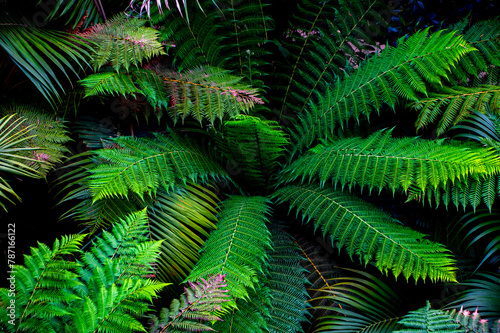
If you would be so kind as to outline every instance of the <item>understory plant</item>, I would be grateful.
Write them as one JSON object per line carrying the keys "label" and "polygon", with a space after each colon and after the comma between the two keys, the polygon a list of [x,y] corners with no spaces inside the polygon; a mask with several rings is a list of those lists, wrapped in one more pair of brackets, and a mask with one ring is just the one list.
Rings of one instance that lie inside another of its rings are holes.
{"label": "understory plant", "polygon": [[[126,107],[125,130],[100,130],[94,121],[74,121],[87,149],[66,163],[57,185],[64,204],[72,206],[63,216],[83,223],[90,238],[104,234],[81,259],[65,260],[62,255],[78,256],[83,235],[68,240],[71,251],[59,253],[60,244],[47,251],[69,278],[44,284],[61,290],[39,298],[38,302],[20,300],[17,331],[30,331],[31,321],[43,319],[51,327],[67,328],[74,323],[84,332],[138,331],[165,332],[199,331],[238,332],[407,332],[418,329],[445,332],[489,332],[500,311],[492,299],[500,296],[498,269],[498,220],[492,219],[500,192],[497,114],[500,91],[498,83],[500,21],[460,22],[445,29],[427,27],[396,39],[393,47],[383,39],[389,24],[381,14],[387,5],[380,1],[299,1],[287,27],[276,27],[272,3],[261,1],[197,1],[186,5],[189,16],[151,6],[143,16],[132,10],[80,31],[76,35],[89,55],[87,73],[79,80],[80,112],[96,98]],[[458,314],[430,308],[421,304],[406,306],[390,283],[454,285],[469,278],[465,291],[454,295],[453,307],[465,306]],[[397,214],[396,203],[443,215],[443,207],[459,216],[421,229],[409,214]],[[126,295],[143,286],[148,290],[119,310],[122,320],[112,315],[106,328],[108,307],[96,295]],[[141,218],[141,234],[126,240],[130,247],[113,261],[119,234],[128,232],[131,217]],[[40,275],[33,275],[48,258],[24,269],[32,284],[41,283]],[[312,240],[339,254],[322,258],[309,244]],[[478,306],[486,318],[470,321],[463,314]],[[158,296],[157,314],[146,314],[146,301]],[[450,234],[457,222],[469,245],[459,241]],[[358,265],[357,270],[338,268],[340,257]],[[22,284],[16,297],[38,293]],[[471,295],[481,295],[487,283],[493,296],[474,299]],[[392,119],[411,119],[409,129]],[[190,283],[181,299],[178,285]],[[134,265],[135,269],[122,274],[123,265]],[[46,310],[38,319],[34,305]],[[8,304],[7,292],[3,290],[2,305]],[[466,135],[453,137],[465,127]]]}

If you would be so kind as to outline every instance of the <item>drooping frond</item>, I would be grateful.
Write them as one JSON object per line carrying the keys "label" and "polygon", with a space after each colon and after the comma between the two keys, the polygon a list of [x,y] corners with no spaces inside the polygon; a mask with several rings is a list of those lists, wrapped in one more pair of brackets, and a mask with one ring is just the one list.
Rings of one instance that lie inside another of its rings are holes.
{"label": "drooping frond", "polygon": [[413,104],[413,108],[419,111],[419,117],[416,123],[416,128],[421,129],[437,122],[437,135],[442,135],[451,127],[469,116],[476,110],[486,113],[486,108],[485,103],[489,103],[492,108],[496,110],[500,107],[500,86],[484,85],[477,87],[452,87],[454,88],[444,87],[440,88],[437,93],[430,93],[429,97],[421,99]]}
{"label": "drooping frond", "polygon": [[282,230],[276,229],[272,230],[273,251],[270,255],[270,264],[267,283],[270,289],[271,301],[271,306],[268,319],[266,317],[268,331],[271,333],[285,333],[303,332],[301,323],[307,321],[306,315],[307,315],[306,301],[308,297],[307,291],[305,287],[307,281],[304,274],[305,269],[300,265],[301,257],[296,246],[289,235]]}
{"label": "drooping frond", "polygon": [[[345,276],[329,281],[330,285],[321,289],[320,301],[324,299],[328,300],[332,303],[337,303],[342,306],[334,309],[337,313],[333,315],[322,317],[320,322],[315,326],[313,332],[364,333],[390,333],[402,326],[396,323],[402,318],[404,306],[400,295],[396,292],[394,287],[389,286],[375,276],[365,272],[356,270],[345,269],[344,273],[347,275],[350,271],[357,274],[354,276]],[[314,303],[319,301],[318,300],[313,298],[309,302]]]}
{"label": "drooping frond", "polygon": [[298,178],[303,182],[318,179],[323,186],[329,180],[335,185],[348,186],[350,190],[355,184],[363,188],[368,187],[369,191],[386,189],[393,191],[418,191],[425,194],[428,189],[434,190],[445,185],[449,182],[462,181],[469,179],[476,179],[481,176],[494,176],[500,171],[500,158],[493,150],[457,142],[446,142],[442,140],[426,140],[415,137],[410,137],[398,139],[391,137],[391,131],[378,131],[366,139],[356,138],[343,139],[327,144],[317,146],[285,168],[281,177],[281,181],[291,181]]}
{"label": "drooping frond", "polygon": [[165,88],[170,99],[169,115],[175,120],[181,119],[183,122],[186,117],[191,116],[201,122],[202,119],[206,119],[212,123],[217,119],[222,119],[225,115],[232,116],[242,113],[248,113],[256,104],[263,104],[263,100],[259,95],[259,91],[246,84],[241,83],[242,78],[230,75],[228,70],[210,67],[206,67],[195,68],[180,73],[165,69],[159,68],[154,68],[163,79]]}
{"label": "drooping frond", "polygon": [[200,323],[203,321],[210,321],[212,322],[221,320],[219,312],[222,310],[221,303],[229,301],[228,289],[222,289],[227,287],[223,275],[218,274],[212,277],[210,275],[207,279],[201,278],[195,283],[188,281],[189,288],[185,287],[185,293],[178,299],[174,299],[171,304],[169,309],[163,308],[160,312],[159,320],[155,315],[151,316],[152,321],[149,333],[175,332],[183,332],[214,331],[206,324]]}
{"label": "drooping frond", "polygon": [[393,332],[396,333],[410,333],[431,332],[454,333],[465,333],[466,331],[463,327],[447,314],[444,311],[431,309],[430,303],[428,301],[425,307],[418,310],[410,312],[398,323],[406,328]]}
{"label": "drooping frond", "polygon": [[79,35],[93,43],[94,47],[91,64],[96,71],[108,64],[112,66],[117,73],[123,68],[126,72],[131,68],[137,67],[144,61],[148,61],[153,57],[165,54],[162,44],[158,40],[158,30],[144,26],[147,21],[133,18],[128,18],[124,15],[118,15],[108,20],[106,23],[96,25]]}
{"label": "drooping frond", "polygon": [[24,265],[15,266],[11,269],[14,273],[15,293],[16,328],[21,331],[30,331],[34,327],[39,327],[39,331],[57,333],[49,323],[50,319],[68,314],[65,303],[73,301],[79,298],[70,291],[79,285],[76,272],[80,264],[65,259],[64,255],[73,255],[78,252],[85,235],[62,236],[61,240],[56,240],[51,248],[39,242],[37,248],[31,248],[31,255],[24,255]]}
{"label": "drooping frond", "polygon": [[0,47],[9,55],[12,60],[22,71],[48,101],[53,105],[60,99],[60,95],[64,90],[60,82],[59,74],[63,74],[67,79],[70,72],[77,75],[77,68],[84,69],[88,63],[90,48],[83,42],[81,38],[64,33],[30,26],[12,21],[12,17],[7,15],[3,17],[0,26]]}
{"label": "drooping frond", "polygon": [[327,89],[328,85],[336,81],[336,76],[342,76],[353,67],[357,67],[363,58],[369,53],[379,52],[372,38],[380,33],[387,24],[384,18],[379,14],[381,10],[377,7],[381,3],[377,0],[363,1],[340,1],[334,5],[332,1],[315,2],[306,0],[299,2],[299,9],[291,28],[287,31],[283,43],[287,51],[286,55],[291,66],[289,75],[286,79],[285,94],[282,99],[281,114],[285,112],[301,113],[306,107],[310,99],[316,99],[316,93],[322,93]]}
{"label": "drooping frond", "polygon": [[231,296],[235,298],[247,298],[249,290],[255,289],[257,280],[255,275],[263,273],[263,267],[267,262],[268,258],[266,251],[271,249],[270,233],[266,225],[266,215],[270,213],[267,199],[263,197],[250,197],[234,196],[224,201],[217,226],[217,230],[212,231],[202,250],[201,256],[187,279],[194,280],[200,277],[216,274],[225,274]]}
{"label": "drooping frond", "polygon": [[120,137],[113,140],[118,147],[114,149],[103,149],[94,151],[95,157],[106,162],[97,166],[90,161],[88,168],[90,173],[86,181],[92,194],[93,202],[103,198],[116,197],[128,197],[128,193],[132,192],[142,198],[145,194],[154,195],[159,187],[163,187],[167,191],[172,188],[175,183],[198,180],[203,182],[209,179],[228,179],[227,172],[210,158],[209,154],[197,145],[187,139],[179,137],[171,131],[168,135],[156,134],[154,138],[144,138]]}
{"label": "drooping frond", "polygon": [[114,124],[110,121],[105,121],[99,120],[95,118],[87,116],[77,117],[77,122],[73,128],[73,131],[78,135],[79,139],[83,141],[87,150],[91,150],[109,147],[112,147],[112,143],[111,139],[117,136],[117,130]]}
{"label": "drooping frond", "polygon": [[11,122],[18,120],[23,122],[23,127],[28,127],[27,131],[25,135],[28,139],[25,144],[33,149],[27,156],[36,161],[27,162],[28,166],[36,169],[44,175],[57,164],[61,162],[69,151],[64,145],[71,140],[69,133],[63,121],[32,106],[14,104],[16,105],[4,106],[0,108],[0,115],[13,115]]}
{"label": "drooping frond", "polygon": [[292,134],[295,144],[292,153],[299,152],[313,144],[316,139],[327,138],[338,124],[342,126],[351,118],[359,119],[362,115],[369,116],[372,110],[378,111],[384,103],[393,108],[401,100],[418,100],[418,94],[427,94],[427,83],[441,84],[441,80],[446,77],[454,64],[464,55],[474,50],[464,41],[463,37],[440,31],[430,34],[427,29],[414,34],[406,40],[401,39],[397,47],[387,47],[377,56],[373,57],[359,66],[355,73],[342,79],[338,79],[335,84],[324,93],[318,96],[319,102],[309,104],[308,112],[300,114],[296,129]]}
{"label": "drooping frond", "polygon": [[401,273],[408,280],[411,276],[416,280],[429,278],[433,281],[441,280],[446,281],[456,281],[454,261],[448,250],[444,246],[425,239],[425,235],[395,222],[391,216],[353,195],[328,188],[322,189],[316,185],[308,186],[288,186],[276,191],[272,196],[282,202],[289,202],[291,208],[296,208],[298,213],[308,222],[312,220],[316,228],[320,228],[325,238],[329,235],[337,244],[339,249],[345,247],[350,256],[358,255],[362,263],[367,264],[373,260],[378,268],[387,274],[390,270],[397,278]]}
{"label": "drooping frond", "polygon": [[485,77],[490,84],[495,84],[491,82],[498,81],[498,73],[495,73],[494,68],[500,67],[500,60],[497,55],[500,51],[500,24],[497,19],[487,20],[482,20],[469,27],[469,20],[465,17],[455,28],[458,32],[462,33],[464,38],[472,47],[476,48],[476,51],[469,53],[461,58],[453,72],[455,76],[465,84],[468,77],[470,82],[485,82]]}
{"label": "drooping frond", "polygon": [[269,182],[274,174],[278,165],[278,160],[284,153],[284,148],[288,143],[287,135],[281,130],[276,122],[264,120],[256,117],[244,115],[234,117],[230,120],[225,122],[222,129],[222,137],[218,140],[224,154],[230,161],[234,161],[241,170],[243,176],[250,185],[257,188],[261,188],[269,186]]}

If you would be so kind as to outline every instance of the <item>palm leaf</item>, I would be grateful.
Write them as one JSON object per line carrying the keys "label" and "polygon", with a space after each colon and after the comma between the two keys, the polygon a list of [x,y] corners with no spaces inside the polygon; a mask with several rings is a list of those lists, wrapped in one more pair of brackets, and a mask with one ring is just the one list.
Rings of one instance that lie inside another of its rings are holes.
{"label": "palm leaf", "polygon": [[257,281],[256,275],[263,272],[263,267],[269,259],[265,251],[272,249],[270,235],[266,225],[266,215],[270,213],[268,205],[268,200],[262,197],[248,197],[234,196],[223,202],[222,210],[217,225],[217,230],[212,231],[202,250],[202,254],[187,279],[194,280],[200,277],[216,274],[225,274],[231,296],[236,299],[248,297],[249,290],[255,289]]}
{"label": "palm leaf", "polygon": [[[356,273],[356,277],[342,277],[329,281],[330,285],[319,290],[323,294],[319,298],[328,300],[332,303],[337,303],[341,305],[341,308],[335,308],[337,314],[327,316],[320,318],[322,320],[315,328],[313,332],[332,332],[352,333],[356,332],[363,333],[376,333],[392,332],[402,326],[397,323],[402,317],[403,313],[401,312],[404,307],[399,294],[392,288],[376,277],[366,272],[356,270],[344,269],[348,272],[352,272]],[[317,299],[313,298],[308,302],[317,302]]]}
{"label": "palm leaf", "polygon": [[[57,72],[62,73],[67,79],[70,72],[77,74],[76,63],[80,69],[84,69],[88,63],[89,55],[91,48],[84,42],[82,38],[70,35],[65,33],[28,26],[19,23],[11,22],[12,18],[10,17],[0,24],[0,47],[5,50],[13,61],[22,71],[48,101],[53,105],[60,99],[60,95],[64,90],[59,80]],[[57,67],[57,71],[53,70]]]}
{"label": "palm leaf", "polygon": [[408,191],[411,187],[413,192],[419,192],[425,195],[429,189],[435,191],[440,187],[444,187],[448,182],[465,181],[483,176],[492,176],[498,174],[500,163],[498,155],[493,150],[457,142],[431,141],[412,137],[397,139],[390,137],[391,131],[378,131],[366,139],[356,138],[343,139],[329,144],[319,145],[285,168],[281,176],[282,181],[291,181],[298,178],[302,181],[318,179],[323,186],[329,179],[334,184],[339,184],[343,187],[348,186],[350,190],[354,185],[358,185],[362,188],[368,187],[370,192],[375,188],[381,189]]}
{"label": "palm leaf", "polygon": [[396,278],[401,274],[408,280],[412,276],[415,280],[429,278],[433,281],[441,280],[446,281],[456,281],[454,262],[448,250],[443,246],[425,239],[425,235],[403,226],[395,222],[392,217],[353,195],[327,188],[323,189],[316,185],[308,186],[288,186],[276,191],[272,196],[282,202],[289,202],[291,208],[296,208],[306,221],[313,220],[315,227],[323,230],[323,236],[330,235],[333,241],[337,242],[339,248],[345,247],[350,256],[359,255],[361,263],[368,264],[372,259],[380,270],[386,273],[391,270]]}
{"label": "palm leaf", "polygon": [[474,49],[465,42],[462,37],[440,31],[429,35],[428,29],[414,34],[406,40],[400,40],[398,46],[394,48],[389,47],[384,49],[379,56],[375,56],[359,66],[356,72],[342,80],[338,79],[330,90],[319,96],[319,103],[310,103],[308,112],[300,115],[296,128],[292,134],[295,144],[292,153],[296,153],[312,145],[317,138],[327,138],[337,124],[343,125],[351,118],[359,119],[362,115],[369,116],[372,110],[378,111],[384,103],[394,108],[400,99],[407,100],[418,100],[418,93],[427,94],[426,83],[441,84],[441,79],[446,78],[448,73],[453,66],[461,57]]}

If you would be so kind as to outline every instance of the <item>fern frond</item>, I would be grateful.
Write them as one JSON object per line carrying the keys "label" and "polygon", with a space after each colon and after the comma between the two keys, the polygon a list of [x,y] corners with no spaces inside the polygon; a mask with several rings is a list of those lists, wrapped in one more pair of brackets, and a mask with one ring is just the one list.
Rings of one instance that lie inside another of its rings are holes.
{"label": "fern frond", "polygon": [[36,169],[44,175],[50,171],[56,164],[61,163],[69,151],[66,147],[65,144],[71,141],[65,122],[50,115],[44,113],[36,107],[25,105],[14,104],[9,106],[4,106],[0,108],[0,115],[12,115],[11,121],[19,120],[23,122],[23,127],[28,127],[25,135],[30,138],[26,141],[26,145],[33,148],[32,155],[29,157],[34,161],[26,163],[31,167]]}
{"label": "fern frond", "polygon": [[269,258],[265,252],[271,248],[270,234],[266,225],[266,215],[270,213],[267,199],[262,197],[249,197],[233,196],[223,202],[222,210],[217,225],[217,230],[212,231],[204,246],[199,260],[188,277],[187,280],[195,280],[200,277],[216,274],[225,274],[231,296],[236,299],[248,297],[248,291],[255,288],[256,274],[263,273],[263,267]]}
{"label": "fern frond", "polygon": [[133,18],[128,18],[123,14],[109,19],[106,23],[93,26],[79,35],[92,42],[95,46],[92,55],[92,65],[96,71],[105,65],[110,64],[118,73],[122,68],[126,71],[134,67],[138,67],[143,61],[147,61],[156,56],[165,54],[162,44],[158,40],[159,34],[157,30],[144,26],[147,21]]}
{"label": "fern frond", "polygon": [[332,89],[327,89],[325,93],[319,96],[319,103],[310,103],[308,112],[300,115],[296,128],[292,135],[296,146],[292,149],[293,154],[311,146],[316,139],[326,138],[330,135],[337,124],[343,125],[351,118],[359,119],[362,115],[369,116],[372,110],[378,111],[384,103],[394,109],[399,100],[418,100],[418,94],[427,94],[426,83],[441,84],[441,80],[447,77],[450,70],[460,58],[474,49],[467,44],[462,37],[440,31],[432,34],[426,29],[413,35],[406,40],[400,40],[398,46],[394,48],[389,47],[384,49],[379,56],[375,56],[359,66],[356,72],[342,80],[338,79]]}
{"label": "fern frond", "polygon": [[159,187],[163,187],[168,192],[175,183],[198,180],[203,181],[210,179],[229,179],[225,170],[211,159],[208,154],[192,142],[186,139],[182,139],[171,132],[169,136],[157,134],[154,139],[144,138],[137,139],[129,137],[121,137],[114,139],[114,143],[119,147],[115,149],[103,149],[94,151],[96,157],[107,162],[99,165],[89,164],[89,175],[86,181],[92,194],[93,202],[103,198],[118,197],[128,197],[129,191],[143,198],[144,194],[154,195]]}
{"label": "fern frond", "polygon": [[179,118],[183,121],[187,116],[192,116],[199,121],[206,119],[212,123],[217,119],[222,119],[225,115],[234,116],[243,113],[247,113],[257,104],[263,104],[263,100],[259,95],[259,91],[247,85],[240,83],[243,78],[230,75],[229,71],[218,68],[209,67],[205,66],[180,73],[158,67],[154,69],[163,79],[165,88],[170,99],[169,114],[176,122]]}
{"label": "fern frond", "polygon": [[[345,273],[353,272],[357,275],[353,277],[348,276],[340,277],[330,281],[330,286],[320,289],[321,295],[319,299],[324,299],[328,300],[332,303],[337,303],[341,305],[340,309],[336,307],[335,310],[338,314],[322,317],[320,322],[314,328],[314,332],[365,333],[371,332],[386,333],[392,332],[402,326],[396,323],[402,318],[402,310],[404,306],[400,295],[396,292],[394,288],[389,286],[375,276],[365,272],[356,270],[345,269]],[[317,299],[312,299],[308,302],[318,302]]]}
{"label": "fern frond", "polygon": [[[11,271],[15,271],[16,299],[16,321],[18,330],[28,330],[51,318],[60,317],[69,313],[64,303],[79,299],[70,290],[79,285],[76,272],[80,264],[63,259],[65,255],[73,255],[79,251],[82,242],[86,235],[72,235],[63,237],[54,242],[52,249],[45,244],[39,243],[37,248],[31,248],[31,255],[24,255],[24,266],[17,266]],[[55,332],[53,328],[46,332]],[[45,323],[44,327],[49,328]]]}
{"label": "fern frond", "polygon": [[336,6],[329,1],[320,2],[306,1],[299,2],[299,8],[296,25],[292,25],[284,42],[284,46],[288,48],[292,66],[281,107],[281,115],[285,110],[289,112],[300,113],[306,108],[310,99],[316,100],[317,94],[326,91],[329,84],[336,81],[336,76],[341,76],[349,71],[348,66],[358,67],[358,65],[375,43],[373,39],[387,23],[378,13],[377,7],[381,3],[377,0],[372,0],[365,3],[358,1],[342,1]]}
{"label": "fern frond", "polygon": [[250,185],[260,188],[269,186],[269,182],[274,174],[278,165],[278,160],[284,153],[284,148],[288,143],[288,138],[275,121],[266,121],[256,117],[244,115],[234,117],[230,120],[225,122],[222,129],[222,138],[219,139],[219,143],[225,156],[231,161],[234,161],[242,171],[243,175]]}
{"label": "fern frond", "polygon": [[212,327],[219,333],[234,333],[238,332],[255,333],[267,332],[268,330],[266,319],[268,316],[269,304],[262,304],[262,298],[265,295],[259,294],[262,292],[262,288],[257,289],[259,290],[249,292],[249,296],[248,300],[238,299],[235,306],[229,310],[228,314],[222,317],[222,321],[217,321]]}
{"label": "fern frond", "polygon": [[354,185],[359,185],[362,189],[368,187],[370,192],[375,188],[382,192],[382,189],[407,191],[412,187],[414,191],[426,193],[427,189],[435,190],[449,182],[462,181],[469,179],[476,179],[481,176],[492,176],[498,174],[500,167],[500,159],[496,153],[490,149],[465,144],[458,142],[445,142],[441,140],[433,141],[412,137],[397,139],[390,137],[391,131],[378,131],[366,139],[356,138],[342,139],[329,144],[317,146],[285,168],[281,176],[281,181],[292,181],[298,178],[303,182],[318,179],[323,186],[329,179],[334,184],[339,184],[343,187],[348,186],[350,190]]}
{"label": "fern frond", "polygon": [[447,333],[464,333],[465,329],[451,318],[444,311],[431,309],[429,301],[424,308],[410,312],[398,323],[406,327],[406,329],[396,331],[393,333],[413,333],[422,332],[422,330],[429,331],[433,331]]}
{"label": "fern frond", "polygon": [[419,116],[415,126],[418,130],[426,127],[433,123],[438,122],[437,127],[437,135],[442,135],[452,126],[465,119],[476,110],[485,113],[486,109],[485,103],[489,103],[492,108],[496,109],[500,107],[500,86],[482,85],[474,88],[462,87],[455,87],[451,88],[445,87],[440,88],[437,93],[430,93],[429,97],[421,99],[413,104],[413,108],[419,111]]}
{"label": "fern frond", "polygon": [[323,189],[316,185],[308,186],[288,186],[276,191],[272,196],[282,202],[289,202],[291,208],[296,208],[307,222],[313,220],[315,227],[321,228],[324,237],[329,234],[333,241],[337,242],[339,248],[345,247],[350,256],[358,255],[362,263],[367,264],[374,259],[377,267],[387,274],[390,270],[397,278],[401,273],[407,279],[413,276],[415,280],[429,278],[433,281],[441,280],[448,281],[456,281],[454,261],[445,246],[426,240],[424,235],[394,222],[392,217],[353,195],[327,188]]}
{"label": "fern frond", "polygon": [[273,251],[270,256],[270,264],[267,283],[271,292],[271,308],[269,312],[269,318],[266,318],[268,331],[271,333],[288,332],[303,332],[301,323],[307,321],[306,314],[307,316],[306,302],[308,295],[305,286],[307,281],[304,274],[304,270],[300,265],[301,258],[298,251],[298,247],[294,243],[289,235],[282,230],[272,230]]}
{"label": "fern frond", "polygon": [[208,326],[200,322],[205,321],[220,321],[221,319],[218,313],[221,309],[221,303],[229,301],[228,289],[222,289],[227,286],[224,279],[224,275],[218,274],[212,277],[210,276],[206,279],[201,278],[195,283],[188,281],[189,288],[185,288],[185,292],[180,299],[174,299],[171,304],[170,309],[162,309],[161,314],[160,321],[154,314],[151,318],[153,323],[150,330],[151,333],[198,331],[214,331]]}

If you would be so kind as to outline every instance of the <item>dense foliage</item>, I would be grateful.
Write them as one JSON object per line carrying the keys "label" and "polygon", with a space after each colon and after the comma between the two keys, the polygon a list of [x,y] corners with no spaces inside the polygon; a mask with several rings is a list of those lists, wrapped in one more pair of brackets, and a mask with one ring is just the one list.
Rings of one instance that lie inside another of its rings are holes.
{"label": "dense foliage", "polygon": [[[20,198],[15,191],[15,177],[56,178],[52,185],[68,223],[81,222],[86,233],[59,237],[51,247],[41,243],[10,267],[9,287],[0,289],[0,328],[7,332],[324,332],[497,332],[500,328],[500,233],[498,203],[500,192],[500,19],[473,17],[428,26],[409,20],[426,2],[344,1],[295,1],[282,12],[279,1],[177,0],[163,3],[78,0],[58,3],[47,13],[44,27],[8,14],[0,18],[0,46],[11,69],[5,79],[27,78],[37,106],[22,104],[14,91],[0,109],[0,204],[6,212]],[[436,302],[423,304],[431,285],[445,290]],[[80,141],[83,152],[70,150],[72,138]],[[424,296],[404,294],[411,284]],[[112,120],[114,126],[101,127],[104,117]]]}

